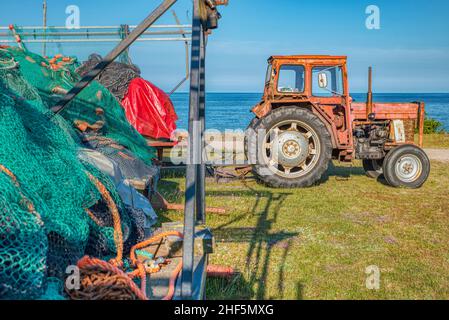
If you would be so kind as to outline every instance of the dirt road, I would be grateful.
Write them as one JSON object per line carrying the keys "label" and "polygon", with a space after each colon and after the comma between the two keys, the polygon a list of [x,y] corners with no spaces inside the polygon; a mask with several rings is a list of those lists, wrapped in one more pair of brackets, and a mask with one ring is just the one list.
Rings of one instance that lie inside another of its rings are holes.
{"label": "dirt road", "polygon": [[442,162],[446,162],[449,163],[449,149],[425,149],[426,153],[427,153],[431,160]]}

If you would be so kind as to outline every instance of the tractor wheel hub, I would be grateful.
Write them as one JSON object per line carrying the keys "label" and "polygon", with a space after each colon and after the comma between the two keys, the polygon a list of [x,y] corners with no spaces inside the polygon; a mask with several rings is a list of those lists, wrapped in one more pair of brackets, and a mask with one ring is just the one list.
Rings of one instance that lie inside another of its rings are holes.
{"label": "tractor wheel hub", "polygon": [[407,182],[412,182],[416,180],[420,176],[422,172],[422,165],[420,161],[417,157],[412,155],[408,155],[400,158],[395,167],[396,173],[401,180]]}
{"label": "tractor wheel hub", "polygon": [[306,161],[309,154],[309,143],[305,136],[299,132],[288,131],[280,134],[278,138],[274,142],[274,154],[278,159],[278,163],[286,167],[294,167],[298,166]]}

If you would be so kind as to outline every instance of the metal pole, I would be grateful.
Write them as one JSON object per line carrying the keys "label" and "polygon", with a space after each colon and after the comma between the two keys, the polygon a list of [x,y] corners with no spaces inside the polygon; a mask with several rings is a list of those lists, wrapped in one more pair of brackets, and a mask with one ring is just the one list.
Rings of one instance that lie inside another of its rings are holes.
{"label": "metal pole", "polygon": [[200,135],[198,122],[200,102],[200,57],[201,35],[202,32],[199,8],[199,0],[193,0],[193,28],[191,55],[190,99],[189,120],[189,150],[186,174],[186,193],[184,223],[183,260],[183,266],[181,284],[181,294],[183,299],[192,299],[192,293],[194,261],[194,239],[196,215],[196,178],[197,166],[196,164],[201,156],[201,145],[199,141]]}
{"label": "metal pole", "polygon": [[[129,25],[124,24],[126,25],[120,25],[120,34],[121,40],[123,40],[127,37],[129,36],[130,32]],[[129,46],[125,51],[120,57],[120,62],[127,64],[131,64],[131,61],[129,55]]]}
{"label": "metal pole", "polygon": [[373,100],[372,81],[372,67],[369,67],[368,76],[368,88],[367,101],[366,114],[366,118],[368,121],[370,116],[373,112]]}
{"label": "metal pole", "polygon": [[[115,32],[113,31],[105,32],[97,31],[71,32],[65,31],[67,32],[53,32],[49,34],[45,31],[49,29],[47,29],[41,32],[22,32],[20,36],[37,38],[38,37],[46,37],[65,36],[69,37],[78,36],[94,37],[97,36],[113,36],[118,35],[122,41],[125,37],[121,37],[122,31]],[[188,31],[147,31],[142,34],[145,35],[181,35],[184,37],[192,32]],[[0,37],[9,37],[11,33],[1,32]],[[129,33],[122,32],[128,35]]]}
{"label": "metal pole", "polygon": [[[171,90],[169,94],[170,96],[178,90],[189,78],[190,74],[189,75],[190,70],[189,61],[189,42],[186,37],[185,32],[181,27],[180,29],[181,34],[182,32],[182,36],[185,40],[186,38],[185,45],[186,73],[185,77]],[[175,11],[173,10],[172,12],[174,16],[175,20],[178,25],[180,25],[180,21]]]}
{"label": "metal pole", "polygon": [[[199,89],[200,93],[199,116],[199,124],[201,133],[200,138],[201,148],[203,153],[205,147],[205,141],[204,132],[206,128],[205,119],[205,106],[206,102],[205,89],[205,68],[206,42],[204,30],[202,30],[201,34],[200,57],[200,85]],[[206,212],[205,197],[205,184],[206,168],[204,156],[205,155],[201,154],[200,162],[197,166],[197,171],[196,175],[197,181],[196,198],[197,218],[197,224],[206,224],[205,210]]]}
{"label": "metal pole", "polygon": [[133,43],[168,10],[178,1],[176,0],[164,0],[157,8],[120,43],[100,62],[68,92],[66,96],[62,98],[56,106],[51,109],[56,114],[57,114],[64,110],[69,103],[98,76],[121,54]]}
{"label": "metal pole", "polygon": [[[20,43],[21,47],[26,43],[58,43],[56,44],[65,43],[89,43],[93,42],[93,43],[120,42],[120,39],[52,39],[42,40],[44,39],[38,40],[33,39],[31,40],[22,40]],[[181,42],[190,41],[192,40],[189,38],[139,38],[134,42],[149,42],[153,41],[164,42],[164,41],[169,42],[173,42],[177,41]],[[18,41],[10,40],[0,40],[0,43],[15,43]]]}
{"label": "metal pole", "polygon": [[[54,30],[56,29],[67,30],[68,28],[64,26],[53,26],[44,28],[40,26],[24,26],[20,28],[23,30],[37,30],[50,29]],[[161,28],[165,29],[169,28],[172,29],[187,28],[191,28],[191,25],[153,25],[152,24],[151,29]],[[96,25],[98,26],[80,26],[79,30],[80,29],[96,29],[101,30],[108,29],[112,29],[116,30],[120,28],[120,26],[102,26]],[[9,30],[9,27],[4,26],[0,26],[0,30]],[[132,25],[130,25],[130,29],[134,29],[138,26]]]}
{"label": "metal pole", "polygon": [[[46,39],[47,21],[47,1],[45,0],[43,2],[43,21],[44,35],[44,39]],[[43,44],[43,56],[46,56],[47,45],[45,41]]]}

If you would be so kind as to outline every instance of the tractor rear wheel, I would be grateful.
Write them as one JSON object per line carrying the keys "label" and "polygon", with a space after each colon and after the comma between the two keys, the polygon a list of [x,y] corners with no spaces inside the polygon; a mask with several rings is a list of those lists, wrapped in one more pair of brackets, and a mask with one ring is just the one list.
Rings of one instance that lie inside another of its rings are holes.
{"label": "tractor rear wheel", "polygon": [[310,187],[318,181],[327,170],[332,154],[332,148],[331,137],[327,129],[321,120],[309,110],[293,106],[277,108],[266,116],[253,124],[254,130],[259,136],[255,139],[248,139],[248,159],[257,159],[253,167],[253,171],[257,178],[268,186],[278,188],[293,188]]}
{"label": "tractor rear wheel", "polygon": [[414,189],[420,188],[427,180],[430,174],[430,170],[431,166],[430,161],[426,153],[419,147],[412,145],[404,145],[397,147],[388,153],[384,161],[383,168],[385,179],[392,187],[402,187]]}
{"label": "tractor rear wheel", "polygon": [[377,179],[382,175],[383,175],[383,163],[384,159],[376,160],[372,160],[366,159],[364,160],[363,161],[363,167],[365,171],[367,176],[370,178]]}
{"label": "tractor rear wheel", "polygon": [[249,124],[245,133],[244,144],[244,150],[248,164],[252,164],[256,163],[256,158],[253,153],[249,153],[249,147],[252,145],[251,140],[254,140],[254,144],[257,144],[256,139],[257,141],[257,133],[256,135],[257,126],[260,120],[259,118],[255,117]]}
{"label": "tractor rear wheel", "polygon": [[257,125],[260,120],[259,118],[255,117],[250,123],[247,129],[250,130],[250,129],[252,130],[256,130]]}

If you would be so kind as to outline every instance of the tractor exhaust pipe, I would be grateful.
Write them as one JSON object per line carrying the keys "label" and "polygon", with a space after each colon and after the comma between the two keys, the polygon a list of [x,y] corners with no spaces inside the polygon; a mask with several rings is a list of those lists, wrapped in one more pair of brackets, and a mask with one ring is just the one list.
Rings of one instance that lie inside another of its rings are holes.
{"label": "tractor exhaust pipe", "polygon": [[369,122],[370,121],[372,120],[373,108],[373,101],[372,82],[372,67],[369,67],[368,76],[368,90],[367,99],[366,118]]}

